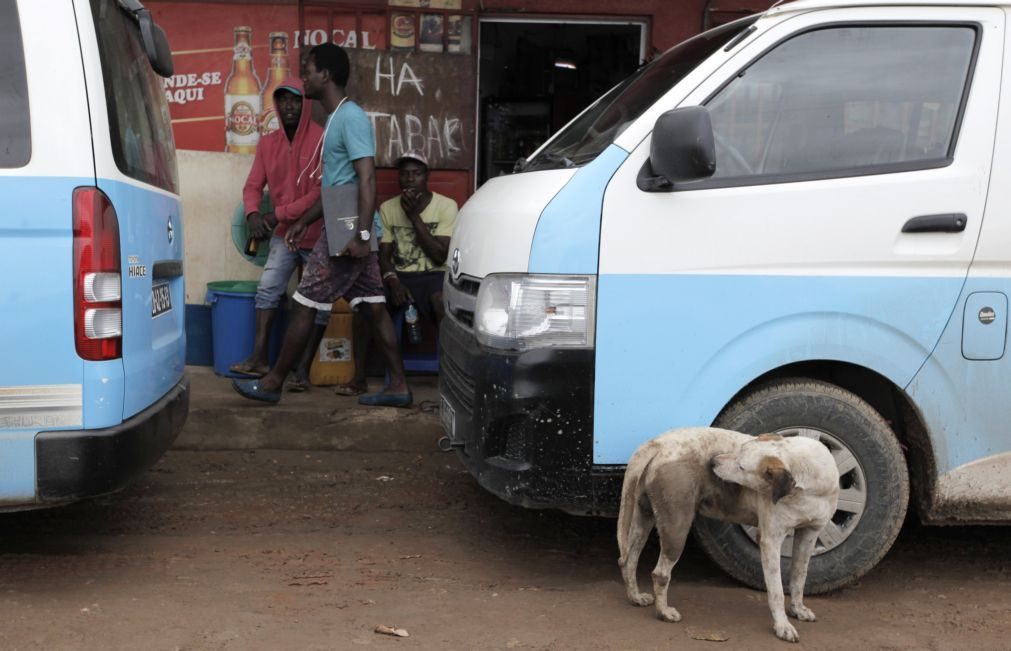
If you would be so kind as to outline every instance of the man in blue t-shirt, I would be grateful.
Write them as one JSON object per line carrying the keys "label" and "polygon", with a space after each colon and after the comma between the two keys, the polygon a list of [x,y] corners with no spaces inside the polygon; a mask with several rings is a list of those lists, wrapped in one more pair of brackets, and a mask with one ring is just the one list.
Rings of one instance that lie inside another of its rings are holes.
{"label": "man in blue t-shirt", "polygon": [[[330,309],[332,303],[343,296],[354,310],[363,309],[389,369],[389,383],[383,391],[359,396],[359,404],[406,407],[412,403],[412,395],[408,388],[393,322],[385,307],[385,294],[378,265],[378,254],[372,251],[370,244],[376,212],[375,140],[371,122],[365,112],[347,97],[346,86],[351,70],[347,53],[339,46],[329,43],[313,47],[307,56],[302,78],[306,97],[320,102],[329,115],[322,140],[321,159],[313,171],[305,170],[301,173],[317,173],[322,168],[322,187],[358,183],[358,232],[342,255],[331,256],[324,230],[308,258],[296,293],[283,346],[275,366],[262,378],[233,380],[234,389],[246,398],[274,403],[279,402],[284,379],[295,364],[310,335],[316,310]],[[285,239],[289,248],[297,248],[309,224],[323,216],[319,207],[308,211],[288,229]]]}

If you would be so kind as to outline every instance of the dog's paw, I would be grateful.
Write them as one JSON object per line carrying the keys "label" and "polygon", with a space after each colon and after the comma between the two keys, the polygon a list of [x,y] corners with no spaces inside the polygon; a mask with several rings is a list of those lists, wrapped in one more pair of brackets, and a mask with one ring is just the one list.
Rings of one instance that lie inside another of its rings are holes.
{"label": "dog's paw", "polygon": [[681,621],[681,616],[675,607],[666,606],[668,607],[657,607],[657,617],[663,621],[675,623]]}
{"label": "dog's paw", "polygon": [[781,625],[774,625],[775,633],[778,638],[785,641],[793,643],[799,642],[799,636],[794,626],[788,622],[786,622]]}
{"label": "dog's paw", "polygon": [[810,622],[816,621],[815,613],[810,609],[802,605],[791,604],[787,611],[788,615],[801,621]]}
{"label": "dog's paw", "polygon": [[639,593],[635,594],[629,594],[628,597],[629,601],[634,605],[639,606],[648,606],[654,604],[654,596],[647,593]]}

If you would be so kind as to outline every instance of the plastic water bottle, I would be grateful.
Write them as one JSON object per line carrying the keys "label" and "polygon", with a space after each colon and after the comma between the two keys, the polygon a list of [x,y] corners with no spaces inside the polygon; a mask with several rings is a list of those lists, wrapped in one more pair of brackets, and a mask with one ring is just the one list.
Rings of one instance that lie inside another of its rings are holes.
{"label": "plastic water bottle", "polygon": [[408,339],[413,344],[419,343],[422,339],[420,327],[418,321],[418,313],[415,306],[412,302],[408,307],[405,313],[405,320],[407,327]]}

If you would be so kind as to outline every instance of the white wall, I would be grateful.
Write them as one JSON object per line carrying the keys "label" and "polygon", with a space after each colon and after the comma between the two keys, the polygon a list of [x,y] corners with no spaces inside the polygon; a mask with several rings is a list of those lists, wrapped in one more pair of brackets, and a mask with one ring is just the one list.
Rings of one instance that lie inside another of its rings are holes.
{"label": "white wall", "polygon": [[262,269],[246,261],[235,248],[231,234],[231,221],[235,210],[241,199],[241,191],[253,159],[253,155],[180,150],[178,156],[184,226],[186,289],[186,303],[199,304],[204,302],[207,282],[222,280],[258,280]]}

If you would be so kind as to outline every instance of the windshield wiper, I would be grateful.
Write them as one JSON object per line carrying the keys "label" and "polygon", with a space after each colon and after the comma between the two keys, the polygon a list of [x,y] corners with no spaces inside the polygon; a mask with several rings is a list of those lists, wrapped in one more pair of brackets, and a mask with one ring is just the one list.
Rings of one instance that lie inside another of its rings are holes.
{"label": "windshield wiper", "polygon": [[546,152],[539,155],[524,165],[524,170],[538,163],[559,164],[565,168],[569,168],[576,167],[576,163],[569,158],[561,154]]}

